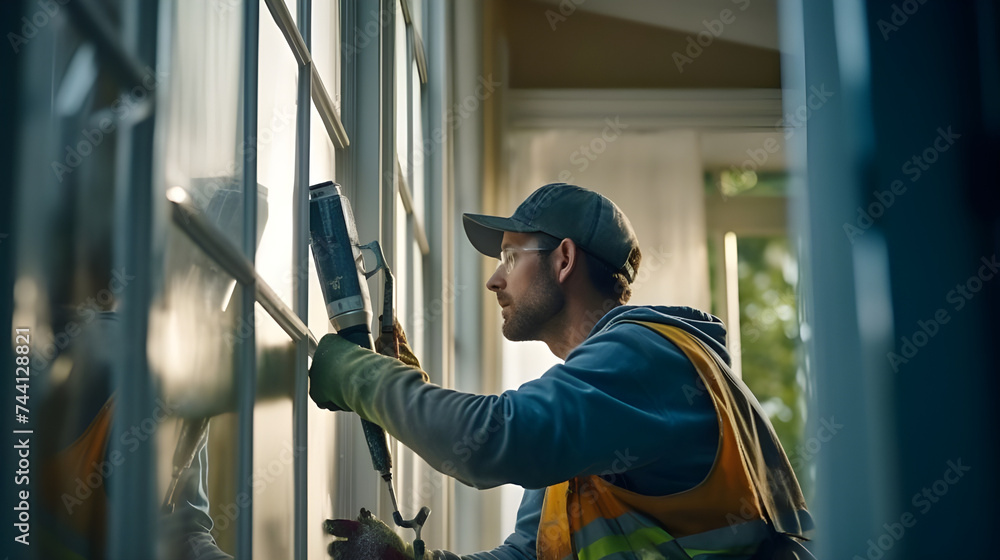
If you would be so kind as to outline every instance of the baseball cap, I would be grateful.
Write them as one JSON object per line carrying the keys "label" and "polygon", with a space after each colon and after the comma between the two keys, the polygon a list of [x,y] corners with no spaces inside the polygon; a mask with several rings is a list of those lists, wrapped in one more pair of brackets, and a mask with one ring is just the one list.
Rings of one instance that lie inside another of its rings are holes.
{"label": "baseball cap", "polygon": [[612,201],[598,193],[581,187],[564,183],[553,183],[542,186],[526,198],[509,218],[467,213],[463,215],[464,228],[471,243],[481,254],[499,259],[504,232],[530,233],[541,232],[560,239],[569,238],[586,252],[602,262],[613,270],[621,272],[631,284],[636,274],[629,261],[632,252],[638,248],[637,238],[627,217]]}

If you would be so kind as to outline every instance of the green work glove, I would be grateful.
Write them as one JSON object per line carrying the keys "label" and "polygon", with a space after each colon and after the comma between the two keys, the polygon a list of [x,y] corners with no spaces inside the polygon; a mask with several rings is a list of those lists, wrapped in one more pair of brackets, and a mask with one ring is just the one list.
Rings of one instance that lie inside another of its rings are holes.
{"label": "green work glove", "polygon": [[375,517],[366,509],[362,509],[357,520],[341,519],[327,520],[324,524],[325,531],[339,538],[331,543],[328,549],[330,556],[336,560],[413,560],[413,547],[405,542],[384,523]]}
{"label": "green work glove", "polygon": [[[357,411],[363,418],[379,423],[374,417],[374,410],[369,409],[367,415],[356,407],[361,404],[373,404],[379,385],[396,376],[418,373],[424,382],[429,380],[426,373],[397,359],[378,354],[356,345],[336,334],[328,334],[320,340],[309,372],[310,382],[309,396],[322,408],[330,410]],[[412,356],[404,337],[400,355]]]}

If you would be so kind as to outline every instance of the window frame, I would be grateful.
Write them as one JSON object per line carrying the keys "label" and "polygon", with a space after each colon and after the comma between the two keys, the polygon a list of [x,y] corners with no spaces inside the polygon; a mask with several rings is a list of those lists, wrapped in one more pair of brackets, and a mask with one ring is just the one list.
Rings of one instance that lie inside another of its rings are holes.
{"label": "window frame", "polygon": [[[381,11],[381,0],[341,1],[339,50],[343,115],[337,108],[311,58],[312,0],[298,0],[295,19],[283,0],[263,0],[298,64],[292,270],[308,269],[308,204],[311,110],[314,105],[336,152],[335,180],[343,185],[354,206],[362,239],[381,238],[388,262],[410,275],[421,274],[421,288],[409,290],[407,306],[419,301],[423,310],[435,292],[442,310],[435,319],[399,317],[428,324],[424,345],[435,380],[444,384],[451,379],[448,335],[453,303],[446,292],[451,269],[451,227],[440,223],[449,217],[450,191],[429,188],[449,179],[446,154],[424,152],[426,138],[416,138],[415,119],[427,137],[432,123],[441,128],[444,148],[449,149],[445,118],[446,82],[429,85],[428,72],[436,70],[439,81],[448,79],[447,69],[429,67],[428,55],[406,0],[398,0],[406,23],[406,60],[395,60],[395,10]],[[155,400],[154,381],[146,356],[149,309],[153,286],[153,236],[160,212],[242,287],[237,309],[243,326],[254,334],[257,302],[295,343],[296,359],[293,402],[294,486],[294,544],[296,557],[307,557],[308,359],[316,349],[317,337],[306,325],[309,295],[307,282],[295,282],[291,301],[283,300],[256,271],[259,38],[262,21],[260,0],[243,0],[243,66],[241,110],[243,157],[243,230],[239,244],[229,241],[187,199],[160,200],[153,130],[155,110],[119,133],[132,139],[122,143],[116,205],[117,237],[123,240],[115,255],[116,262],[137,271],[135,297],[124,316],[127,353],[116,381],[117,390],[137,397],[117,411],[123,427],[140,422]],[[124,78],[142,76],[141,68],[155,65],[160,26],[158,19],[174,1],[125,5],[121,37],[92,3],[71,3],[73,21],[101,47],[102,64],[111,64]],[[155,539],[146,538],[156,526],[157,509],[149,499],[157,485],[154,450],[146,446],[130,460],[149,468],[128,469],[132,474],[117,481],[110,514],[109,551],[114,555],[155,555]],[[238,423],[236,493],[253,496],[253,413],[256,402],[257,340],[252,333],[238,349],[236,383]],[[391,512],[380,481],[371,472],[366,445],[358,433],[357,418],[338,422],[337,445],[352,464],[338,466],[341,484],[357,485],[361,472],[376,485],[359,493],[376,496],[382,517]],[[382,26],[394,32],[378,32],[378,49],[344,50],[372,11],[389,20]],[[236,557],[251,558],[254,511],[252,498],[241,510],[236,521]],[[451,480],[437,473],[444,481],[431,506],[439,512],[441,539],[450,535]],[[423,2],[420,20],[428,34],[448,20],[447,9],[440,2]],[[396,153],[396,118],[406,119],[409,150],[406,154]],[[400,165],[401,157],[412,163],[416,157],[426,158],[418,179],[411,164],[405,177]],[[399,462],[412,474],[417,472],[415,456],[407,449]],[[398,63],[405,69],[406,85],[397,89],[393,73]],[[394,101],[399,94],[405,97],[405,114],[396,116]],[[346,511],[353,499],[337,495],[337,510]],[[404,226],[396,226],[396,204],[401,202]],[[405,227],[402,246],[395,243],[396,227]],[[423,222],[440,224],[430,235]],[[440,270],[431,270],[429,262],[442,263]],[[434,49],[440,52],[444,43],[436,39]],[[378,90],[379,97],[361,94]],[[417,184],[425,193],[413,193]]]}

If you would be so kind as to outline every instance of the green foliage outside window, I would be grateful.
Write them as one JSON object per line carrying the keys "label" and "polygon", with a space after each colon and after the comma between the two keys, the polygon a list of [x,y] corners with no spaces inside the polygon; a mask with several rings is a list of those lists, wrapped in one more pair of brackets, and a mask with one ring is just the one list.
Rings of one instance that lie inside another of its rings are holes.
{"label": "green foliage outside window", "polygon": [[[742,352],[741,360],[743,380],[758,399],[771,421],[804,490],[809,493],[811,474],[808,469],[813,458],[802,446],[806,414],[804,392],[805,382],[799,356],[800,340],[796,288],[798,270],[786,236],[773,237],[739,237],[737,241],[740,324]],[[722,248],[709,242],[711,273],[714,282],[722,282],[721,271],[716,270],[713,255]],[[716,313],[726,302],[713,301],[713,309]]]}
{"label": "green foliage outside window", "polygon": [[737,241],[741,344],[742,348],[742,372],[744,381],[756,396],[767,413],[803,487],[807,485],[809,458],[801,446],[805,416],[804,383],[798,352],[800,341],[796,294],[797,268],[786,237],[740,237]]}

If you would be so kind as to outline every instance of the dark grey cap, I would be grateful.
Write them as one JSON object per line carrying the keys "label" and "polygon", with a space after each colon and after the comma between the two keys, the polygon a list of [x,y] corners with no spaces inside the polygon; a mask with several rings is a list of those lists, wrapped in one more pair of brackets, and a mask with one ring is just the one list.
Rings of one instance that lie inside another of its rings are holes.
{"label": "dark grey cap", "polygon": [[484,255],[499,259],[504,232],[532,233],[541,232],[560,239],[570,238],[585,251],[603,262],[613,270],[619,271],[632,283],[635,273],[628,261],[631,254],[638,246],[637,238],[627,217],[611,200],[593,191],[564,183],[553,183],[540,187],[521,203],[510,218],[465,213],[463,217],[464,227],[472,245]]}

